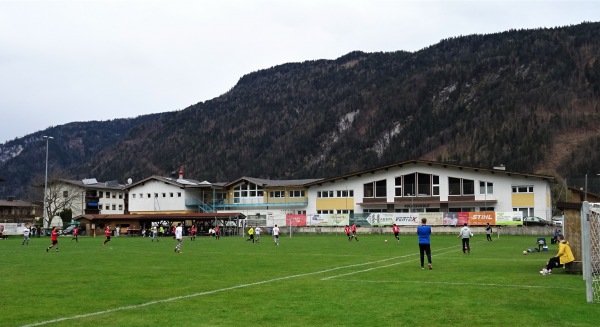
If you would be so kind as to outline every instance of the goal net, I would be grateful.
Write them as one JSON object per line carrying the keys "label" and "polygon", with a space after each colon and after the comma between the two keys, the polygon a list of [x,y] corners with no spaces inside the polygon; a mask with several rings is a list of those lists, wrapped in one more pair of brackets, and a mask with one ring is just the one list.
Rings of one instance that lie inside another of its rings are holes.
{"label": "goal net", "polygon": [[586,201],[582,204],[581,220],[581,233],[583,276],[586,282],[586,292],[587,302],[600,303],[600,203],[590,203]]}

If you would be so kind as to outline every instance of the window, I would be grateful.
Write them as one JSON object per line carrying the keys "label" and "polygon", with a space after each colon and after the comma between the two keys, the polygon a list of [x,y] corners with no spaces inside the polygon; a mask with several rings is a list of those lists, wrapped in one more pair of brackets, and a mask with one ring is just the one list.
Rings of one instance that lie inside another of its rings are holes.
{"label": "window", "polygon": [[512,189],[512,193],[532,193],[534,192],[533,187],[534,186],[513,186]]}
{"label": "window", "polygon": [[375,197],[386,197],[387,195],[386,180],[375,181]]}
{"label": "window", "polygon": [[112,210],[116,210],[116,206],[114,203],[112,206]]}
{"label": "window", "polygon": [[338,213],[343,214],[353,214],[354,212],[354,210],[342,209],[343,210],[338,210],[337,209]]}
{"label": "window", "polygon": [[118,196],[119,199],[123,199],[123,193],[119,193]]}
{"label": "window", "polygon": [[474,195],[474,180],[463,179],[459,178],[450,177],[448,178],[449,188],[449,195]]}
{"label": "window", "polygon": [[98,195],[99,193],[99,198],[102,198],[103,196],[103,191],[99,191]]}
{"label": "window", "polygon": [[166,193],[162,193],[162,197],[165,198],[166,197]]}
{"label": "window", "polygon": [[263,197],[263,191],[264,193],[262,186],[254,184],[248,183],[244,183],[239,185],[234,188],[234,198],[258,197]]}
{"label": "window", "polygon": [[439,196],[439,176],[435,175],[420,173],[413,173],[395,178],[395,197],[406,196]]}
{"label": "window", "polygon": [[305,191],[303,190],[292,190],[290,191],[289,192],[289,196],[292,197],[305,197]]}
{"label": "window", "polygon": [[432,175],[432,195],[434,196],[438,196],[440,195],[439,188],[440,188],[439,184],[439,176],[437,175]]}
{"label": "window", "polygon": [[121,204],[119,204],[118,208],[119,206],[119,210],[123,210],[123,205]]}
{"label": "window", "polygon": [[405,175],[402,177],[403,181],[403,196],[415,196],[416,194],[416,183],[415,174],[407,174],[409,175]]}
{"label": "window", "polygon": [[334,197],[334,191],[318,191],[317,193],[317,197],[320,198],[327,198]]}
{"label": "window", "polygon": [[373,182],[364,184],[363,188],[364,192],[364,197],[375,197],[377,198],[386,197],[387,190],[386,187],[386,180],[380,180]]}
{"label": "window", "polygon": [[317,214],[333,214],[334,212],[334,210],[317,210]]}
{"label": "window", "polygon": [[534,215],[534,208],[528,207],[525,207],[521,208],[513,208],[513,211],[519,211],[523,212],[523,217],[535,216]]}
{"label": "window", "polygon": [[480,194],[493,194],[493,184],[492,182],[480,181]]}
{"label": "window", "polygon": [[417,173],[417,182],[418,180],[417,191],[419,196],[431,196],[431,175],[427,174]]}
{"label": "window", "polygon": [[366,183],[368,184],[364,184],[363,189],[363,196],[366,197],[373,197],[374,195],[374,187],[373,183]]}
{"label": "window", "polygon": [[111,192],[108,191],[104,194],[106,194],[106,198],[110,198],[110,196]]}
{"label": "window", "polygon": [[400,176],[395,178],[395,197],[401,197],[402,195],[402,177]]}
{"label": "window", "polygon": [[181,197],[182,196],[181,192],[178,192],[177,195],[177,197]]}
{"label": "window", "polygon": [[132,198],[135,199],[136,198],[136,194],[132,194]]}
{"label": "window", "polygon": [[374,208],[372,209],[364,209],[364,212],[367,213],[376,213],[387,212],[387,210],[385,209],[380,209]]}
{"label": "window", "polygon": [[67,198],[69,193],[68,191],[63,191],[63,197]]}
{"label": "window", "polygon": [[344,198],[353,197],[353,190],[337,190],[336,193],[338,198]]}
{"label": "window", "polygon": [[110,205],[109,204],[105,204],[105,210],[110,210]]}
{"label": "window", "polygon": [[269,197],[272,198],[284,198],[285,196],[285,192],[283,191],[270,191],[269,193]]}
{"label": "window", "polygon": [[139,198],[142,199],[143,197],[143,193],[139,193]]}
{"label": "window", "polygon": [[154,197],[157,198],[158,198],[158,193],[154,193]]}
{"label": "window", "polygon": [[475,186],[474,180],[462,179],[463,189],[462,194],[465,195],[474,195],[475,193]]}

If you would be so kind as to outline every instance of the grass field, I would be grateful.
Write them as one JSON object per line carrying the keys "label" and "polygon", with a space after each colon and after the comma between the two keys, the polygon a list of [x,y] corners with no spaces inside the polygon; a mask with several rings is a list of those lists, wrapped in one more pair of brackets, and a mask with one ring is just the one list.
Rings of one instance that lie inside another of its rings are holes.
{"label": "grass field", "polygon": [[0,241],[1,258],[0,326],[349,326],[599,326],[600,304],[586,303],[584,282],[580,275],[567,275],[560,269],[551,275],[543,276],[538,273],[547,259],[556,252],[556,245],[550,245],[550,252],[522,254],[523,249],[535,246],[536,237],[504,236],[490,243],[485,241],[485,235],[476,235],[472,240],[472,254],[464,255],[460,249],[460,240],[454,236],[432,235],[433,270],[422,270],[419,263],[417,239],[415,235],[402,235],[399,243],[390,235],[359,235],[359,241],[348,242],[345,235],[298,235],[281,237],[281,245],[275,246],[271,238],[264,235],[260,244],[252,244],[241,237],[197,238],[194,243],[185,237],[182,254],[174,254],[175,239],[166,238],[154,243],[147,238],[116,237],[105,247],[101,246],[104,239],[81,237],[78,244],[67,237],[59,238],[60,252],[45,252],[50,238],[32,238],[29,245],[22,245],[19,236]]}

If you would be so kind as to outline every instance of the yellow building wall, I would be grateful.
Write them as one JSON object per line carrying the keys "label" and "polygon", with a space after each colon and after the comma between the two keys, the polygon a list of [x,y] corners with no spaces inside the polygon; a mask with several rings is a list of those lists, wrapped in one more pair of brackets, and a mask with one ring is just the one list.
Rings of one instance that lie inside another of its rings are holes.
{"label": "yellow building wall", "polygon": [[316,210],[354,210],[354,198],[316,198]]}
{"label": "yellow building wall", "polygon": [[515,207],[533,207],[535,203],[534,200],[534,194],[532,193],[522,193],[520,194],[512,194],[512,206]]}

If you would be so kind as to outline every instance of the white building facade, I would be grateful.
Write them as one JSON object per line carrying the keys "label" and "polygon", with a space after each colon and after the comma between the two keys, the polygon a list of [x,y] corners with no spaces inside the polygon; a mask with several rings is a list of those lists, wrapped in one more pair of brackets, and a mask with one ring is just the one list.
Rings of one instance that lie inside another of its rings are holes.
{"label": "white building facade", "polygon": [[548,176],[516,173],[503,170],[452,165],[435,162],[413,160],[324,180],[309,184],[307,213],[323,214],[391,212],[450,212],[519,211],[523,213],[523,217],[534,216],[550,219],[552,215],[552,209],[550,183],[554,177]]}

